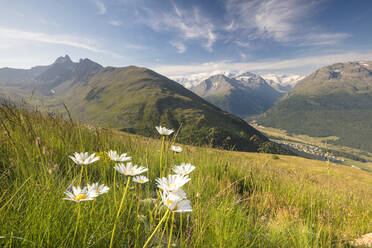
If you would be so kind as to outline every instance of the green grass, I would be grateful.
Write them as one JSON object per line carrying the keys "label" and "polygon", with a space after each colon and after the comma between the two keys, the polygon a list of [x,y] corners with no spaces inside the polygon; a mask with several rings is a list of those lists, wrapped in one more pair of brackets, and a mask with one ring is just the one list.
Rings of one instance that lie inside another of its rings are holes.
{"label": "green grass", "polygon": [[[183,146],[184,151],[179,154],[166,153],[165,160],[168,167],[185,162],[194,164],[197,168],[191,175],[192,180],[184,187],[193,208],[193,213],[182,215],[182,238],[181,233],[180,215],[176,215],[171,247],[349,247],[348,242],[362,234],[372,232],[372,174],[351,168],[289,156],[238,152],[217,150],[204,147]],[[67,186],[78,184],[80,169],[67,157],[76,151],[99,152],[103,159],[88,167],[88,177],[84,176],[83,183],[100,181],[111,188],[107,194],[100,196],[93,202],[81,202],[81,218],[75,242],[75,247],[108,247],[114,222],[127,177],[117,175],[116,202],[113,193],[113,163],[103,156],[102,152],[112,149],[128,153],[135,163],[149,168],[147,175],[151,181],[142,187],[142,193],[138,216],[135,210],[137,205],[138,187],[131,183],[119,220],[114,239],[114,247],[142,247],[166,211],[157,198],[155,180],[159,175],[160,141],[107,129],[94,128],[63,121],[58,117],[45,117],[35,111],[1,105],[0,113],[0,247],[71,247],[77,217],[78,203],[62,200]],[[155,235],[149,247],[167,247],[170,228],[170,218],[166,230],[163,225]],[[166,231],[161,239],[162,230]]]}

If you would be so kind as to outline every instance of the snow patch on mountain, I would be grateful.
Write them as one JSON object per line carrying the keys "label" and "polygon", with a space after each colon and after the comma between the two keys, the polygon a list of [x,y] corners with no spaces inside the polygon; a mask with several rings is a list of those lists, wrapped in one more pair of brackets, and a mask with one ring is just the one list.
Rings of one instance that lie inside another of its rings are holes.
{"label": "snow patch on mountain", "polygon": [[266,81],[268,84],[280,92],[284,93],[288,92],[296,85],[298,81],[302,80],[305,76],[298,75],[294,74],[277,74],[269,73],[271,74],[267,74],[261,75]]}
{"label": "snow patch on mountain", "polygon": [[184,87],[189,89],[196,86],[202,82],[202,81],[207,79],[211,77],[211,76],[220,75],[222,74],[223,75],[230,78],[238,74],[238,72],[228,72],[220,71],[216,70],[216,71],[206,73],[202,73],[192,74],[188,76],[174,76],[169,78],[171,79],[184,86]]}

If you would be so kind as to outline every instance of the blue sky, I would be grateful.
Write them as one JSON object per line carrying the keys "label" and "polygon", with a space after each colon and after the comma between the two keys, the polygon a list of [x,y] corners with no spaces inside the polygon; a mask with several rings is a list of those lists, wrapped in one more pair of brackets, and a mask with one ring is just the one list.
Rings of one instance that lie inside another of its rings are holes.
{"label": "blue sky", "polygon": [[234,0],[216,1],[138,0],[32,0],[3,0],[1,4],[0,17],[0,67],[28,68],[32,66],[50,64],[59,56],[67,54],[75,61],[81,58],[89,58],[105,66],[121,66],[134,65],[148,67],[167,76],[187,75],[218,70],[229,71],[277,72],[307,74],[321,66],[337,62],[360,60],[372,60],[372,0],[326,0],[322,1],[300,0],[262,0],[242,1]]}

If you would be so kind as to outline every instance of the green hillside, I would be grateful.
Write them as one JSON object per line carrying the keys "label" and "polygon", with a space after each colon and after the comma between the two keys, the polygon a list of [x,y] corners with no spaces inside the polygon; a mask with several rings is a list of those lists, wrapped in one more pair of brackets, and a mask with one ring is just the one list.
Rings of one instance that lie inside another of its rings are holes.
{"label": "green hillside", "polygon": [[[67,113],[63,116],[67,119],[71,116],[73,120],[126,131],[150,137],[154,137],[153,128],[161,124],[179,131],[178,138],[181,143],[200,145],[206,145],[226,149],[232,149],[244,151],[264,151],[288,154],[286,150],[271,142],[263,135],[241,119],[220,109],[209,103],[177,83],[148,69],[132,66],[121,68],[108,67],[104,68],[96,63],[87,59],[75,63],[67,56],[59,58],[51,65],[29,82],[27,87],[14,87],[10,84],[0,87],[3,97],[16,101],[24,98],[45,112],[52,112]],[[19,71],[13,71],[15,77]]]}
{"label": "green hillside", "polygon": [[291,133],[304,134],[315,137],[337,136],[339,139],[331,142],[341,145],[349,146],[365,150],[372,150],[372,62],[354,63],[341,63],[322,68],[308,76],[297,84],[291,92],[271,109],[257,118],[258,123],[267,126],[279,128],[286,130]]}
{"label": "green hillside", "polygon": [[[166,212],[156,194],[155,179],[159,176],[160,140],[131,135],[108,129],[86,127],[63,121],[57,116],[44,117],[36,111],[27,111],[7,105],[0,105],[0,215],[0,247],[108,247],[114,223],[128,177],[117,174],[114,191],[114,164],[102,153],[111,149],[127,153],[132,157],[133,163],[147,167],[149,171],[145,173],[150,182],[141,186],[131,183],[123,203],[112,247],[142,247],[153,232]],[[191,180],[184,188],[193,209],[191,213],[176,214],[173,226],[170,218],[160,227],[151,240],[148,247],[166,247],[169,243],[173,247],[350,247],[349,242],[372,230],[372,183],[372,174],[351,168],[296,157],[224,151],[201,147],[183,146],[183,152],[179,154],[170,153],[166,148],[162,161],[166,169],[183,162],[191,163],[197,167],[191,174]],[[79,185],[81,167],[74,164],[68,156],[81,151],[96,152],[102,159],[88,166],[81,184],[99,182],[109,186],[110,190],[93,201],[77,203],[61,200],[66,196],[62,193],[71,185]]]}
{"label": "green hillside", "polygon": [[[180,142],[199,145],[204,144],[209,144],[226,148],[231,147],[241,150],[254,151],[258,149],[259,145],[267,140],[264,136],[237,117],[222,111],[199,97],[179,84],[164,77],[148,69],[131,66],[124,68],[106,68],[96,75],[85,85],[76,88],[63,98],[70,110],[74,118],[84,121],[88,121],[97,124],[120,129],[147,136],[153,136],[153,128],[159,124],[176,129],[182,126],[179,135]],[[250,138],[254,136],[256,140]]]}

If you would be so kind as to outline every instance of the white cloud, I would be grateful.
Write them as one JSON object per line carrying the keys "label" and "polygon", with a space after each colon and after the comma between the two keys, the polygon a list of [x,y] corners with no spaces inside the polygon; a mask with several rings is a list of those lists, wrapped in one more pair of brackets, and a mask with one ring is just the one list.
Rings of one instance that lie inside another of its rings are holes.
{"label": "white cloud", "polygon": [[237,40],[233,42],[239,46],[246,48],[252,48],[252,45],[248,42],[243,42],[241,41]]}
{"label": "white cloud", "polygon": [[122,22],[117,20],[112,20],[108,22],[110,23],[109,24],[113,25],[114,26],[121,26],[122,24]]}
{"label": "white cloud", "polygon": [[0,27],[0,44],[9,42],[10,41],[16,41],[14,42],[24,41],[44,43],[62,45],[74,47],[87,50],[98,53],[103,53],[118,57],[122,57],[115,53],[106,50],[100,49],[96,47],[93,41],[85,38],[77,37],[66,35],[59,35],[49,34],[38,32],[32,32],[19,30]]}
{"label": "white cloud", "polygon": [[183,53],[186,51],[186,47],[182,42],[172,41],[168,43],[172,44],[171,45],[175,47],[178,51],[178,53],[182,54]]}
{"label": "white cloud", "polygon": [[346,33],[328,33],[323,31],[318,28],[314,28],[308,20],[315,11],[315,7],[321,2],[317,1],[297,0],[255,0],[249,1],[231,0],[227,0],[225,5],[227,14],[226,15],[227,20],[229,20],[231,24],[224,29],[233,33],[236,35],[247,38],[248,40],[261,39],[268,39],[283,43],[297,43],[297,45],[327,45],[334,44],[348,37]]}
{"label": "white cloud", "polygon": [[247,58],[247,54],[246,54],[242,52],[240,52],[240,55],[243,60],[245,60]]}
{"label": "white cloud", "polygon": [[342,40],[346,39],[350,37],[350,35],[346,33],[310,33],[304,36],[304,41],[301,42],[300,45],[311,46],[312,46],[333,45],[338,43]]}
{"label": "white cloud", "polygon": [[104,15],[107,11],[105,5],[99,0],[91,0],[97,7],[100,15]]}
{"label": "white cloud", "polygon": [[307,67],[312,69],[339,62],[355,61],[368,60],[372,60],[372,51],[367,51],[363,53],[357,52],[324,55],[304,57],[295,59],[262,61],[258,62],[236,63],[229,63],[228,61],[216,62],[212,62],[200,64],[188,65],[163,65],[152,68],[157,72],[170,77],[175,77],[186,76],[199,73],[210,73],[217,70],[220,71],[261,71],[268,70],[272,71],[281,70],[293,70],[297,68]]}
{"label": "white cloud", "polygon": [[139,13],[140,17],[144,23],[150,26],[156,31],[176,31],[178,38],[184,41],[189,40],[199,40],[203,42],[203,46],[209,51],[213,51],[213,45],[217,39],[217,36],[215,32],[215,27],[212,21],[201,14],[199,8],[196,7],[191,10],[185,10],[178,7],[174,3],[173,10],[169,11],[160,11],[146,8],[142,8],[143,13]]}

